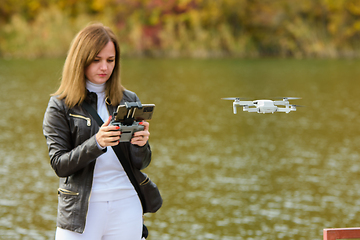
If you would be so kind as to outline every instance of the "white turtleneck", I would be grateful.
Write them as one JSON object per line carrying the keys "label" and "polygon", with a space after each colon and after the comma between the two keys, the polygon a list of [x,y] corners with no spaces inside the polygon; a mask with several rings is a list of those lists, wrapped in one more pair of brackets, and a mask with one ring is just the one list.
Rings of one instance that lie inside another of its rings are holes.
{"label": "white turtleneck", "polygon": [[[91,196],[90,201],[110,201],[126,198],[137,194],[133,186],[129,180],[124,170],[112,148],[113,147],[107,147],[107,151],[99,157],[97,158],[94,171],[93,183]],[[86,82],[86,88],[91,92],[95,92],[97,95],[97,110],[98,114],[104,122],[109,118],[109,113],[105,101],[106,96],[105,93],[105,84],[97,84],[90,82],[88,79]]]}

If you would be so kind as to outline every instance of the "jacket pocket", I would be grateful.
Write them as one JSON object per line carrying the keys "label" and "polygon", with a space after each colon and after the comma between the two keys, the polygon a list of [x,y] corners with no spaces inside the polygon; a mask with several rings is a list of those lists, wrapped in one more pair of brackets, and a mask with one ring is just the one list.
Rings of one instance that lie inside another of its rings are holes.
{"label": "jacket pocket", "polygon": [[79,193],[68,190],[67,189],[59,188],[58,191],[58,218],[57,216],[59,226],[70,226],[74,224],[78,215],[79,215],[79,203],[80,198]]}
{"label": "jacket pocket", "polygon": [[87,126],[91,126],[91,119],[88,117],[83,116],[81,115],[69,113],[69,116],[76,118],[78,118],[86,120],[87,124]]}

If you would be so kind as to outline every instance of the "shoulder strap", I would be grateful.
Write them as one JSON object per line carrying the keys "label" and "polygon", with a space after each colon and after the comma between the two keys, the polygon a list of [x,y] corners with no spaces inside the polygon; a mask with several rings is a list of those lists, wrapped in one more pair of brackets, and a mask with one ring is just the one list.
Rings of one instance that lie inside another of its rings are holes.
{"label": "shoulder strap", "polygon": [[[129,162],[118,144],[118,145],[112,147],[119,160],[123,167],[131,182],[139,196],[140,199],[144,207],[144,202],[143,197],[139,188],[139,185],[133,173]],[[98,124],[100,126],[102,126],[103,122],[99,115],[91,105],[84,101],[82,105],[95,120]]]}
{"label": "shoulder strap", "polygon": [[103,121],[100,117],[95,109],[88,103],[84,101],[82,104],[82,105],[87,112],[93,117],[99,126],[100,128],[104,122]]}

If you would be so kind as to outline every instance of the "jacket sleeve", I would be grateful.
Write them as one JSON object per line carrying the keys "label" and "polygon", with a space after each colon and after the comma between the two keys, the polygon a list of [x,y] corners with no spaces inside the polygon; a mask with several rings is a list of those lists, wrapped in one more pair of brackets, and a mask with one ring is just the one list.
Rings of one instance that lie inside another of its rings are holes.
{"label": "jacket sleeve", "polygon": [[151,160],[151,151],[149,143],[148,142],[142,147],[138,147],[140,146],[130,144],[130,153],[133,165],[138,169],[141,170],[145,168],[150,164]]}
{"label": "jacket sleeve", "polygon": [[66,115],[67,113],[65,105],[59,100],[53,97],[50,100],[44,116],[43,125],[43,133],[47,142],[49,153],[51,166],[59,177],[67,177],[87,166],[91,162],[105,152],[98,148],[95,137],[95,135],[86,140],[78,146],[74,147],[70,126]]}

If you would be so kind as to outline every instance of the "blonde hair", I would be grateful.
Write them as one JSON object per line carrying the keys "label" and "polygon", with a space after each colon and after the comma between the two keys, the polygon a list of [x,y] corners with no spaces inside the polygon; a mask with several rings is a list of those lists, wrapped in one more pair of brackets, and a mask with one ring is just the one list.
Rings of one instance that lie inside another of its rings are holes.
{"label": "blonde hair", "polygon": [[59,99],[65,99],[66,105],[70,108],[74,107],[76,104],[80,104],[85,100],[87,93],[86,86],[85,69],[93,62],[95,58],[108,42],[113,41],[115,48],[115,65],[112,73],[106,84],[105,90],[106,96],[112,105],[116,105],[119,104],[122,98],[124,89],[120,80],[120,48],[115,35],[111,30],[111,29],[99,23],[95,23],[88,26],[81,30],[73,40],[63,67],[61,82],[58,90],[51,95],[57,95]]}

